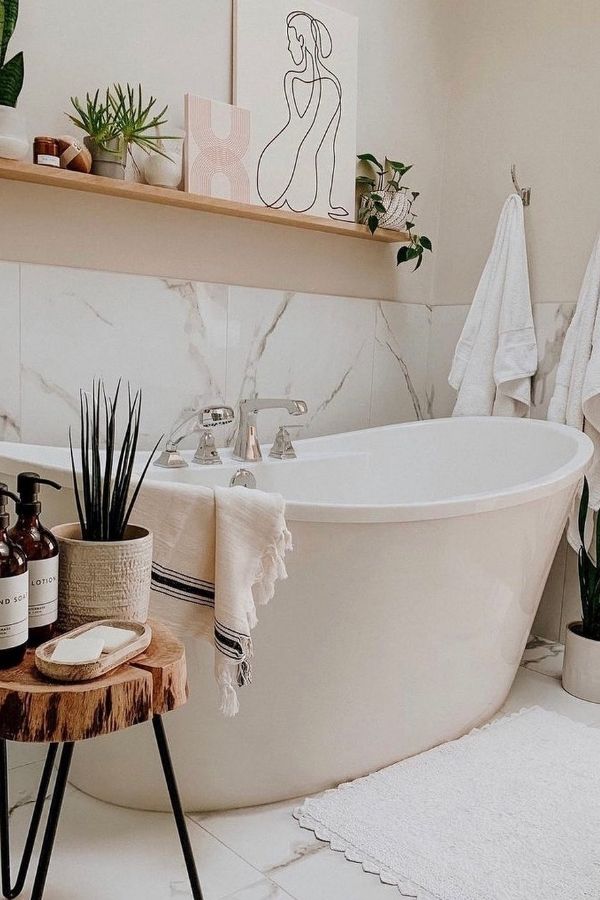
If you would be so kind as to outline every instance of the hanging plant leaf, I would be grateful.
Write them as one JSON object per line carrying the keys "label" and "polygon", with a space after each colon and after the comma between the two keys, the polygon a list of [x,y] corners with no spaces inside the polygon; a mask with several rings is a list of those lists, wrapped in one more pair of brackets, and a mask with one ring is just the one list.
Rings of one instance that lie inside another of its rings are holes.
{"label": "hanging plant leaf", "polygon": [[421,246],[431,252],[432,252],[432,244],[429,238],[425,236],[421,236],[420,240]]}
{"label": "hanging plant leaf", "polygon": [[369,163],[373,165],[381,172],[383,172],[384,168],[374,155],[367,153],[365,154],[361,154],[356,157],[361,161]]}
{"label": "hanging plant leaf", "polygon": [[367,221],[367,224],[371,234],[374,234],[379,224],[379,218],[375,215],[370,215]]}

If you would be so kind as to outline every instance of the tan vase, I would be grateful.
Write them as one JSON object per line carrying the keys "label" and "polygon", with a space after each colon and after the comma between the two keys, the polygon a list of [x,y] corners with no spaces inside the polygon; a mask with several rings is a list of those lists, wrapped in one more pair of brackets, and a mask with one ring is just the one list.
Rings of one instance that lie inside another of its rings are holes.
{"label": "tan vase", "polygon": [[52,530],[60,545],[59,570],[59,596],[58,627],[62,632],[89,622],[107,618],[113,618],[143,623],[148,619],[151,582],[153,539],[151,532],[140,526],[128,525],[124,541],[99,542],[81,540],[81,530],[78,523],[59,525]]}
{"label": "tan vase", "polygon": [[573,622],[568,625],[566,633],[564,661],[562,677],[562,685],[567,692],[580,699],[600,704],[600,642],[584,637],[575,630],[581,626],[581,622]]}

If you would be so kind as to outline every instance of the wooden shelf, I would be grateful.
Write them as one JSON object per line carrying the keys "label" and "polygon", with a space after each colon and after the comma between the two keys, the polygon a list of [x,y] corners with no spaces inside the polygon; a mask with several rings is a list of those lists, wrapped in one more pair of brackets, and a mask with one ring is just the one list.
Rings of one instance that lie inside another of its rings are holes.
{"label": "wooden shelf", "polygon": [[90,175],[10,160],[0,159],[0,179],[44,185],[100,195],[187,209],[333,234],[387,243],[400,243],[409,239],[405,232],[380,229],[372,237],[365,225],[293,213],[276,209],[224,200],[131,182]]}

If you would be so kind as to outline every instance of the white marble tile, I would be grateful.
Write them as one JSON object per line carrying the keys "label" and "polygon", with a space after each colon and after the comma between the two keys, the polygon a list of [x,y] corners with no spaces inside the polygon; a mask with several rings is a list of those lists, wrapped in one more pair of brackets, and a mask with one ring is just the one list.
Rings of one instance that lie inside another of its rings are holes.
{"label": "white marble tile", "polygon": [[200,402],[220,401],[225,393],[227,288],[165,279],[55,267],[23,265],[22,270],[22,438],[27,442],[65,445],[69,426],[78,421],[78,395],[80,387],[89,388],[94,377],[104,376],[109,387],[115,385],[119,376],[144,392],[141,447],[150,447],[186,410]]}
{"label": "white marble tile", "polygon": [[[84,884],[86,900],[161,900],[191,896],[183,859],[172,816],[166,814],[138,812],[105,804],[84,795],[72,788],[67,788],[53,859],[49,872],[45,900],[81,900]],[[188,821],[191,842],[206,900],[222,900],[258,883],[262,875],[193,822]],[[30,806],[25,805],[15,809],[11,817],[11,840],[17,853],[22,847],[31,812]]]}
{"label": "white marble tile", "polygon": [[235,407],[241,398],[254,396],[302,399],[308,403],[310,413],[301,420],[291,419],[284,411],[262,412],[258,430],[262,442],[271,442],[278,424],[303,425],[299,436],[312,436],[368,427],[371,390],[376,307],[373,301],[232,287],[230,291],[228,336],[227,401]]}
{"label": "white marble tile", "polygon": [[28,765],[39,762],[44,760],[49,746],[45,744],[15,742],[9,741],[7,746],[8,748],[8,765],[10,769]]}
{"label": "white marble tile", "polygon": [[538,370],[533,380],[532,399],[532,417],[542,419],[546,418],[548,406],[553,392],[557,366],[560,356],[565,335],[575,310],[575,303],[538,303],[533,306],[534,323],[538,350]]}
{"label": "white marble tile", "polygon": [[469,307],[468,305],[457,305],[445,306],[432,306],[431,323],[431,331],[428,358],[427,395],[427,418],[438,418],[450,416],[456,402],[456,393],[448,383],[448,377],[452,363],[454,352],[465,322]]}
{"label": "white marble tile", "polygon": [[2,336],[2,375],[0,379],[0,440],[15,441],[20,440],[21,424],[20,378],[20,346],[19,263],[0,262],[0,332]]}
{"label": "white marble tile", "polygon": [[375,426],[427,418],[427,361],[431,322],[431,308],[425,305],[384,302],[379,302],[377,308],[373,378],[373,393],[371,407],[371,425]]}
{"label": "white marble tile", "polygon": [[293,810],[302,803],[304,798],[292,800],[261,807],[204,814],[192,814],[192,818],[246,861],[270,877],[276,872],[321,849],[323,845],[312,832],[301,830],[293,816]]}
{"label": "white marble tile", "polygon": [[556,679],[561,679],[564,653],[564,644],[532,636],[528,641],[521,664],[525,668]]}
{"label": "white marble tile", "polygon": [[519,711],[520,709],[537,705],[556,712],[574,720],[589,724],[600,723],[600,705],[577,699],[563,690],[559,679],[540,674],[527,668],[520,667],[509,696],[505,704],[494,718]]}
{"label": "white marble tile", "polygon": [[228,896],[225,900],[285,900],[291,896],[278,885],[268,879],[259,879],[261,880]]}

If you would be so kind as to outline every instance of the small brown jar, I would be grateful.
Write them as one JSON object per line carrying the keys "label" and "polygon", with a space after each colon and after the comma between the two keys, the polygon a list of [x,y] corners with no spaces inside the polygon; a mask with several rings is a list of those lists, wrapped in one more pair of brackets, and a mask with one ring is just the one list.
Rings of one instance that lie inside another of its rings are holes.
{"label": "small brown jar", "polygon": [[60,158],[57,140],[55,138],[46,136],[38,136],[34,138],[33,153],[34,164],[60,168]]}

